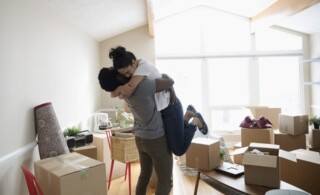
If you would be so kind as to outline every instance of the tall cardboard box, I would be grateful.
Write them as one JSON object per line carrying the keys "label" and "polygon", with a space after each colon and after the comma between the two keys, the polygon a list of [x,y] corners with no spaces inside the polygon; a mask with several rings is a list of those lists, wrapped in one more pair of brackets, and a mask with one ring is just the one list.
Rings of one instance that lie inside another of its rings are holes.
{"label": "tall cardboard box", "polygon": [[246,108],[249,108],[252,114],[255,119],[259,119],[261,115],[262,116],[266,117],[273,125],[273,129],[278,129],[279,127],[279,115],[281,112],[281,108],[270,107],[266,106],[250,106]]}
{"label": "tall cardboard box", "polygon": [[[270,144],[251,143],[247,150],[244,154],[243,158],[243,162],[245,173],[245,183],[276,188],[280,188],[280,176],[279,157],[278,159],[279,153],[279,145]],[[255,148],[261,152],[266,152],[269,154],[262,155],[251,153]]]}
{"label": "tall cardboard box", "polygon": [[220,141],[218,140],[207,138],[194,138],[186,153],[186,166],[189,167],[193,168],[197,168],[201,170],[208,171],[212,170],[220,165]]}
{"label": "tall cardboard box", "polygon": [[[106,134],[102,134],[94,133],[93,136],[93,143],[97,148],[97,160],[98,160],[105,163],[106,167],[106,172],[107,180],[109,180],[111,165],[112,160],[111,157],[111,152],[108,141],[107,140]],[[118,161],[114,161],[114,165],[111,179],[113,179],[121,177],[125,175],[125,170],[126,164]]]}
{"label": "tall cardboard box", "polygon": [[67,154],[61,155],[56,157],[48,158],[34,162],[35,174],[40,185],[45,195],[73,195],[71,194],[84,195],[90,194],[99,195],[106,195],[106,183],[105,164],[101,162],[75,152]]}
{"label": "tall cardboard box", "polygon": [[275,144],[280,145],[280,149],[288,151],[290,151],[298,149],[306,149],[306,136],[305,134],[299,135],[291,135],[282,133],[277,130],[277,131],[274,132],[274,138]]}
{"label": "tall cardboard box", "polygon": [[309,143],[311,147],[311,148],[318,149],[320,150],[320,130],[318,129],[312,129],[309,134]]}
{"label": "tall cardboard box", "polygon": [[308,120],[308,115],[290,115],[280,114],[279,119],[280,123],[279,130],[280,132],[285,133],[291,135],[297,135],[308,134],[309,123]]}
{"label": "tall cardboard box", "polygon": [[310,193],[315,195],[320,193],[320,187],[319,183],[320,179],[320,157],[319,153],[303,149],[300,149],[289,152],[292,156],[291,159],[287,158],[287,159],[280,158],[281,181],[282,180],[304,190]]}
{"label": "tall cardboard box", "polygon": [[254,142],[259,143],[265,143],[272,144],[273,142],[273,130],[269,128],[262,129],[246,128],[241,128],[241,141],[242,147],[249,146],[251,142],[252,143]]}

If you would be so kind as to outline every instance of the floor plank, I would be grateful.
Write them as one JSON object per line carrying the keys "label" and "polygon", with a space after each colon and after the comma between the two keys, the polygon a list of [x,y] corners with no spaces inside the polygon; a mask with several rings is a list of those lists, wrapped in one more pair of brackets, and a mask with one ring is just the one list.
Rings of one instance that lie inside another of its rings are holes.
{"label": "floor plank", "polygon": [[[174,159],[173,174],[173,187],[169,195],[193,195],[194,191],[195,183],[196,179],[196,175],[192,176],[187,176],[182,173],[178,165],[178,161]],[[110,188],[108,191],[108,195],[120,195],[129,194],[128,180],[124,181],[124,177],[120,177],[112,180]],[[198,195],[205,195],[209,194],[220,195],[222,194],[204,182],[204,181],[200,180],[198,190]],[[135,195],[135,187],[137,182],[138,174],[139,176],[140,164],[138,163],[133,163],[131,170],[132,173],[131,194]],[[155,188],[148,187],[147,195],[153,195],[155,192]]]}

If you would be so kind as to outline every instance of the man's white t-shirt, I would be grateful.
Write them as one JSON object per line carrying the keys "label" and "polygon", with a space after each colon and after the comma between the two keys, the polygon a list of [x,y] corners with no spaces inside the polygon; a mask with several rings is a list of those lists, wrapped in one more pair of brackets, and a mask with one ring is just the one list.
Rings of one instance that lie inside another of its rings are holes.
{"label": "man's white t-shirt", "polygon": [[[145,76],[149,78],[150,79],[154,79],[161,78],[162,76],[158,69],[153,65],[149,62],[145,60],[141,59],[133,75],[140,76]],[[160,111],[167,107],[169,105],[170,101],[170,92],[166,91],[162,91],[155,94],[155,100],[158,112],[159,111]]]}

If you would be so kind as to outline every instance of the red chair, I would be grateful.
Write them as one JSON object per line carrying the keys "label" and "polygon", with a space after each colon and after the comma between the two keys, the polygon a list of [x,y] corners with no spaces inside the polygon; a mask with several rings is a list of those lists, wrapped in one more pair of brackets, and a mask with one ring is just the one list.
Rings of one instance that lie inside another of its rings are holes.
{"label": "red chair", "polygon": [[[129,195],[131,195],[131,162],[126,162],[125,179],[126,180],[128,174],[129,180]],[[108,145],[111,153],[111,142],[110,137],[112,136],[111,129],[107,129],[106,132],[106,134]],[[110,188],[111,184],[111,180],[113,171],[114,163],[114,158],[113,160],[112,158],[111,163],[109,178],[108,189]]]}
{"label": "red chair", "polygon": [[44,195],[44,194],[34,174],[29,171],[28,169],[23,166],[21,166],[21,168],[24,174],[26,181],[29,192],[30,195]]}

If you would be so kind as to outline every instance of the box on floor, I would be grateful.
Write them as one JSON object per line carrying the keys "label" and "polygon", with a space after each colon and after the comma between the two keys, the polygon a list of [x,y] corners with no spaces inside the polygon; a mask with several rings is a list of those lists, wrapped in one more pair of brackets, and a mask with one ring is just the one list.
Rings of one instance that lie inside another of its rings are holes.
{"label": "box on floor", "polygon": [[297,149],[288,153],[292,156],[287,156],[287,158],[281,158],[280,160],[281,180],[291,184],[300,188],[312,194],[320,194],[320,187],[319,183],[320,179],[320,157],[319,153],[303,149]]}
{"label": "box on floor", "polygon": [[262,129],[248,128],[241,128],[241,141],[242,147],[249,146],[251,142],[260,143],[264,143],[273,144],[274,142],[273,137],[274,137],[273,133],[273,129],[269,128]]}
{"label": "box on floor", "polygon": [[[109,180],[110,171],[111,167],[111,160],[112,162],[111,156],[111,152],[107,141],[107,137],[106,134],[93,133],[93,143],[97,148],[97,160],[98,160],[105,163],[106,167],[106,171],[107,181]],[[125,170],[126,164],[118,161],[114,161],[114,164],[113,171],[111,179],[113,179],[121,177],[125,175]]]}
{"label": "box on floor", "polygon": [[297,135],[291,135],[283,133],[282,133],[277,130],[277,131],[274,132],[274,140],[275,144],[280,145],[280,149],[287,150],[285,151],[290,151],[298,149],[306,149],[306,136],[305,134]]}
{"label": "box on floor", "polygon": [[212,170],[220,165],[221,160],[220,155],[220,141],[218,140],[213,139],[209,138],[202,138],[198,137],[200,138],[194,138],[188,149],[186,153],[186,166],[192,168],[197,168],[201,170],[208,171]]}
{"label": "box on floor", "polygon": [[290,115],[280,114],[279,117],[279,123],[280,121],[279,130],[280,132],[291,135],[297,135],[308,134],[308,128],[309,130],[308,121],[308,115]]}
{"label": "box on floor", "polygon": [[105,164],[101,162],[80,154],[75,152],[72,153],[64,154],[56,157],[48,158],[37,161],[34,162],[35,174],[40,185],[45,195],[69,195],[73,194],[82,195],[90,194],[99,195],[106,195],[106,183]]}
{"label": "box on floor", "polygon": [[272,124],[273,125],[273,129],[278,129],[279,127],[279,115],[281,112],[281,108],[277,108],[265,106],[250,106],[248,107],[247,107],[251,112],[254,118],[257,119],[259,119],[261,115],[262,116],[266,117]]}

